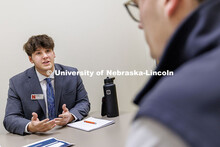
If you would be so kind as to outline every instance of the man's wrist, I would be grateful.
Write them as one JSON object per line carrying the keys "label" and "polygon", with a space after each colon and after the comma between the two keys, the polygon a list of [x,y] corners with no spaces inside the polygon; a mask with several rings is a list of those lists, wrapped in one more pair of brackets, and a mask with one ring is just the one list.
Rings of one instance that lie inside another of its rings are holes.
{"label": "man's wrist", "polygon": [[28,125],[32,122],[27,123],[27,125],[25,127],[25,133],[32,133],[28,131]]}
{"label": "man's wrist", "polygon": [[27,131],[30,133],[34,133],[35,132],[33,128],[32,123],[30,122],[27,127]]}
{"label": "man's wrist", "polygon": [[68,123],[73,122],[74,120],[74,123],[77,119],[77,118],[74,114],[70,113],[71,115],[71,117]]}
{"label": "man's wrist", "polygon": [[69,123],[75,120],[75,118],[70,112],[70,118],[68,123]]}

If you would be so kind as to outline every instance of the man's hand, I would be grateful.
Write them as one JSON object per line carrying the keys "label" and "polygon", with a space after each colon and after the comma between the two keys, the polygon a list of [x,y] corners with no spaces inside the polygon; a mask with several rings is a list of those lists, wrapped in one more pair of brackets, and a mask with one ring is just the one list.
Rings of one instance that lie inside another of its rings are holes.
{"label": "man's hand", "polygon": [[46,132],[52,129],[56,126],[55,121],[56,120],[53,120],[49,121],[49,119],[45,119],[41,121],[39,121],[37,113],[33,112],[32,115],[33,116],[31,120],[31,124],[30,122],[27,128],[29,132],[33,133],[38,132]]}
{"label": "man's hand", "polygon": [[55,118],[55,123],[60,126],[64,126],[68,123],[74,120],[75,119],[72,114],[71,114],[66,106],[66,104],[63,104],[62,108],[63,110],[62,114],[59,115],[59,118]]}

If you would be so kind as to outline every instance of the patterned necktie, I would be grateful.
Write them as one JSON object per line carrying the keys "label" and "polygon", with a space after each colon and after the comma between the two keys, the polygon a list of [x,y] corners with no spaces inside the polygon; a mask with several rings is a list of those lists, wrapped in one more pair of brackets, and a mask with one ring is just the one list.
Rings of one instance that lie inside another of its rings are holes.
{"label": "patterned necktie", "polygon": [[47,95],[48,112],[48,116],[50,120],[54,119],[55,117],[55,100],[53,88],[51,82],[51,78],[47,78],[45,79],[47,83],[47,87],[46,91]]}

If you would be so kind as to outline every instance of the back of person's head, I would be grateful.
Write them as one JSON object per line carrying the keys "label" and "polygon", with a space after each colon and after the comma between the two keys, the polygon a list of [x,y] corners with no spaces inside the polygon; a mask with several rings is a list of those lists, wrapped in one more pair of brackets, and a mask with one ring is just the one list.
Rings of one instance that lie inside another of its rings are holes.
{"label": "back of person's head", "polygon": [[39,48],[50,49],[52,49],[53,51],[54,47],[54,42],[52,38],[47,35],[43,34],[44,35],[38,35],[30,37],[28,41],[24,44],[23,48],[29,57],[30,56]]}
{"label": "back of person's head", "polygon": [[206,0],[196,0],[200,3],[201,3]]}

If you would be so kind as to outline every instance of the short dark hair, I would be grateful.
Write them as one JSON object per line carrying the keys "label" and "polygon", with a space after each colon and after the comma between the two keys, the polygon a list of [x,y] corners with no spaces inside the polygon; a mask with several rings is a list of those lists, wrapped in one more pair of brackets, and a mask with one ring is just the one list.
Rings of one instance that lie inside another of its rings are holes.
{"label": "short dark hair", "polygon": [[52,38],[47,35],[43,34],[44,35],[38,35],[30,37],[28,41],[24,44],[23,48],[27,54],[29,56],[30,56],[39,48],[52,49],[53,51],[54,47],[54,42]]}

